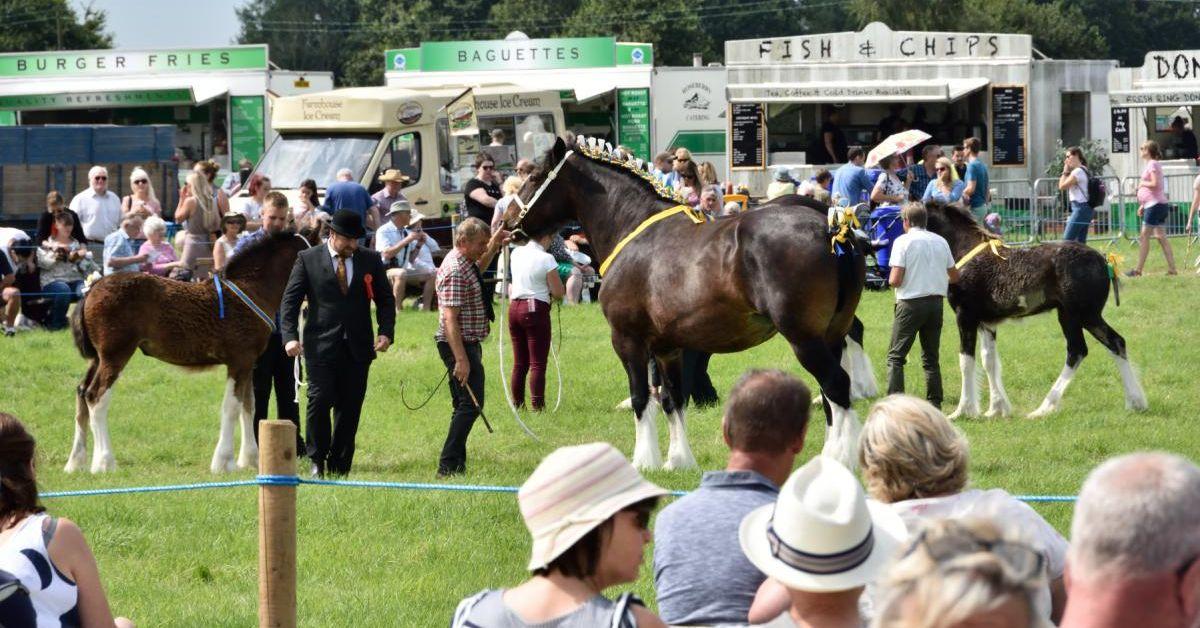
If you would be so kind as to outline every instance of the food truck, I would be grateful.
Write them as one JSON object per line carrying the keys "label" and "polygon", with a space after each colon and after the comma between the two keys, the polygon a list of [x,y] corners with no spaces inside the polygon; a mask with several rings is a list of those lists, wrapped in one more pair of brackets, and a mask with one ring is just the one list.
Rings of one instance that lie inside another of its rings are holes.
{"label": "food truck", "polygon": [[146,50],[88,50],[0,54],[0,124],[13,125],[113,124],[122,126],[163,124],[175,125],[175,157],[184,162],[213,158],[226,169],[244,158],[256,162],[273,134],[269,122],[272,101],[278,96],[324,91],[334,87],[331,72],[289,72],[270,65],[267,45]]}
{"label": "food truck", "polygon": [[1084,138],[1107,137],[1109,130],[1107,76],[1115,61],[1049,60],[1038,54],[1028,34],[895,31],[877,21],[859,31],[731,41],[726,42],[725,56],[728,73],[728,160],[732,180],[762,195],[776,166],[788,166],[798,178],[810,176],[816,169],[841,165],[823,160],[822,127],[833,114],[849,145],[869,148],[898,127],[918,128],[931,134],[935,143],[948,147],[971,135],[980,138],[992,181],[1031,180],[1042,175],[1059,139],[1070,145]]}
{"label": "food truck", "polygon": [[[1138,176],[1143,165],[1139,158],[1139,146],[1147,140],[1156,140],[1162,149],[1164,171],[1168,173],[1194,173],[1196,168],[1195,155],[1187,155],[1183,133],[1194,133],[1194,115],[1200,106],[1200,50],[1152,51],[1146,54],[1142,66],[1134,68],[1115,68],[1109,73],[1108,82],[1112,134],[1111,159],[1114,169],[1123,176]],[[1177,117],[1184,125],[1182,132],[1171,128]]]}
{"label": "food truck", "polygon": [[[520,33],[514,33],[504,40],[422,42],[419,47],[388,50],[385,54],[385,85],[419,91],[434,87],[502,82],[517,86],[523,92],[555,91],[560,94],[565,128],[577,134],[602,138],[616,145],[624,145],[643,160],[651,157],[651,84],[653,69],[653,49],[650,44],[617,42],[613,37],[529,39]],[[481,132],[491,131],[480,119]]]}
{"label": "food truck", "polygon": [[[480,133],[466,136],[451,136],[444,106],[465,92],[461,86],[429,86],[417,90],[398,87],[345,88],[317,94],[280,98],[275,103],[272,125],[279,134],[255,169],[271,178],[272,188],[282,190],[295,203],[297,189],[306,178],[314,180],[321,191],[335,181],[336,172],[343,167],[352,170],[355,179],[374,192],[383,187],[377,178],[388,169],[397,169],[410,178],[402,190],[416,210],[427,216],[439,217],[453,215],[463,200],[463,186],[475,175],[474,160],[479,151],[490,153],[503,173],[521,159],[534,159],[549,149],[564,126],[558,90],[529,91],[511,83],[479,84],[472,89]],[[489,132],[496,129],[504,130],[504,138],[497,142]]]}

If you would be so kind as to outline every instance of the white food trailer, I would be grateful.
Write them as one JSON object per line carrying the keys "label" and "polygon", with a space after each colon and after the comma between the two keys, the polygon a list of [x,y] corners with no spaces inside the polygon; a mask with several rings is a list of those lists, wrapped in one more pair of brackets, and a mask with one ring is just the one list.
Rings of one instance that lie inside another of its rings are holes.
{"label": "white food trailer", "polygon": [[1042,175],[1059,139],[1068,144],[1109,134],[1107,74],[1117,64],[1112,61],[1062,61],[1039,58],[1028,34],[894,31],[882,23],[870,23],[861,31],[726,42],[729,114],[729,165],[734,183],[746,183],[754,194],[761,194],[769,182],[772,166],[789,166],[797,176],[807,176],[819,168],[839,166],[816,159],[821,126],[831,111],[837,111],[849,145],[871,146],[881,138],[880,122],[889,116],[932,134],[935,142],[948,147],[972,135],[983,141],[983,158],[992,171],[991,180],[1031,180]]}

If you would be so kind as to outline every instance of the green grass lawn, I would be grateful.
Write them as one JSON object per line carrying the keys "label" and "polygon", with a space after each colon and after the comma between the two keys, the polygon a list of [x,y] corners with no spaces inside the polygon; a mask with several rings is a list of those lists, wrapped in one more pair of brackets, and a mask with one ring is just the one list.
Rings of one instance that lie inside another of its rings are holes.
{"label": "green grass lawn", "polygon": [[[391,491],[307,486],[299,488],[299,610],[302,626],[445,626],[457,600],[482,588],[515,584],[523,579],[529,541],[512,494]],[[1125,411],[1117,370],[1102,347],[1089,337],[1091,353],[1065,397],[1059,413],[1045,420],[968,420],[958,423],[972,442],[971,484],[1023,494],[1074,494],[1088,470],[1108,456],[1141,449],[1168,449],[1195,458],[1200,454],[1194,423],[1199,397],[1194,376],[1200,349],[1190,343],[1198,280],[1177,239],[1177,253],[1189,271],[1180,277],[1165,278],[1157,249],[1150,276],[1122,282],[1122,306],[1106,308],[1107,319],[1126,339],[1152,408],[1138,415]],[[113,609],[147,626],[247,626],[256,623],[257,570],[256,491],[250,487],[164,494],[48,499],[50,510],[79,522],[96,552]],[[40,441],[38,461],[42,490],[209,481],[208,467],[216,437],[224,372],[190,374],[142,356],[136,357],[115,388],[109,423],[119,470],[103,477],[63,474],[73,428],[73,390],[84,369],[67,333],[33,333],[0,340],[0,408],[22,418]],[[498,374],[495,336],[485,345],[488,413],[498,431],[488,435],[479,424],[470,441],[468,483],[519,485],[543,456],[558,446],[605,440],[630,455],[633,444],[632,416],[611,409],[628,394],[623,372],[609,345],[607,325],[596,305],[563,308],[561,322],[564,399],[559,412],[524,417],[545,441],[528,440],[507,415]],[[373,366],[352,478],[432,482],[449,415],[449,394],[443,388],[423,410],[410,412],[399,402],[402,383],[412,404],[438,382],[442,369],[432,342],[435,314],[406,312],[397,323],[397,344]],[[1018,415],[1034,410],[1062,367],[1065,347],[1053,314],[1001,327],[998,341],[1008,389]],[[797,373],[812,385],[783,340],[777,338],[749,352],[713,357],[711,374],[723,395],[744,369],[779,366]],[[866,347],[882,384],[891,310],[891,294],[867,293],[859,312],[867,327]],[[690,413],[691,442],[702,469],[721,468],[726,454],[719,433],[719,409]],[[957,333],[947,315],[942,356],[948,407],[958,399]],[[697,484],[700,472],[650,472],[650,479],[670,488],[689,489]],[[1069,503],[1036,506],[1061,531],[1069,529]],[[820,452],[825,426],[816,418],[802,461]],[[653,605],[652,574],[648,560],[634,589]],[[908,374],[910,390],[921,393],[919,355],[914,347]],[[547,391],[552,405],[556,381],[551,369]],[[246,470],[220,478],[249,479],[255,473]],[[1128,259],[1137,253],[1121,246]]]}

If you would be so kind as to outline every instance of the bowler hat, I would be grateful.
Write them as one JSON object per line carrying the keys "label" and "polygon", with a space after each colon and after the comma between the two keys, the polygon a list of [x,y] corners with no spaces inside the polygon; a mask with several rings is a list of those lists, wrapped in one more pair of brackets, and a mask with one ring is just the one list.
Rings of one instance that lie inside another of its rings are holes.
{"label": "bowler hat", "polygon": [[340,209],[333,214],[330,224],[330,230],[343,236],[357,239],[364,237],[366,233],[363,224],[362,217],[357,213],[347,209]]}

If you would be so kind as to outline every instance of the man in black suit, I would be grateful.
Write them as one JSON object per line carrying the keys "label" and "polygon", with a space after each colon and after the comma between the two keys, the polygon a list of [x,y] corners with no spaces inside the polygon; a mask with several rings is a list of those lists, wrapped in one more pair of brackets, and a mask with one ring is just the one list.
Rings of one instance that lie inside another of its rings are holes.
{"label": "man in black suit", "polygon": [[[297,333],[300,304],[307,298],[309,306],[304,335],[309,344],[305,352],[308,375],[308,399],[306,423],[307,453],[312,463],[312,475],[320,477],[326,473],[346,476],[351,468],[361,407],[366,392],[369,367],[377,352],[385,352],[392,342],[395,314],[394,301],[379,254],[358,248],[358,240],[366,235],[361,216],[350,210],[338,210],[331,220],[329,241],[300,253],[289,279],[282,301],[282,336],[287,354],[294,357],[303,352]],[[376,306],[379,334],[372,333],[371,300]],[[334,423],[331,437],[329,409],[334,410]]]}

